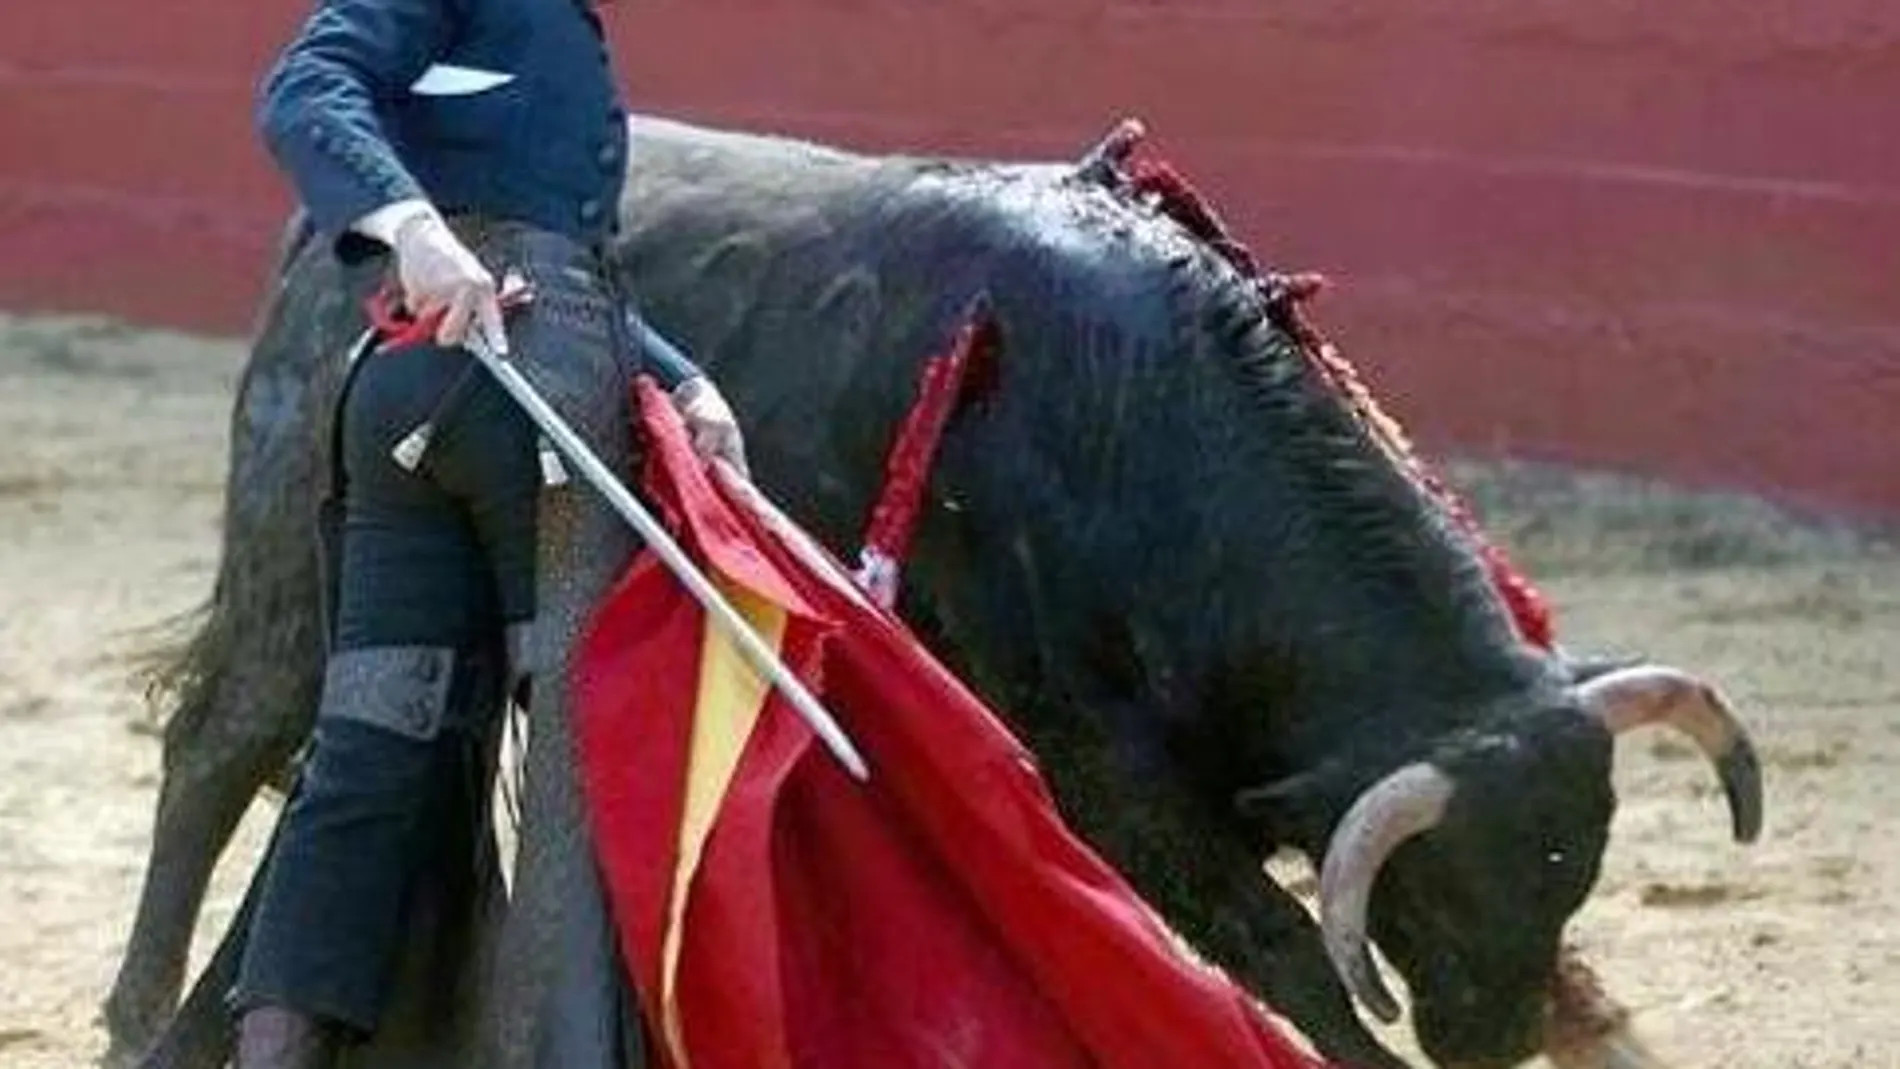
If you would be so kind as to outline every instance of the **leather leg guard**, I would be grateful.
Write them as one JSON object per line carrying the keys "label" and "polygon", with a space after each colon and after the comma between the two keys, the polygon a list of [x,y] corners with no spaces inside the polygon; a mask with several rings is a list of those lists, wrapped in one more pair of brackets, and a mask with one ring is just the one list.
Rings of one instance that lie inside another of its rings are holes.
{"label": "leather leg guard", "polygon": [[423,742],[434,739],[443,725],[458,657],[454,648],[425,646],[380,646],[339,651],[331,656],[326,669],[323,704],[318,715],[353,721]]}

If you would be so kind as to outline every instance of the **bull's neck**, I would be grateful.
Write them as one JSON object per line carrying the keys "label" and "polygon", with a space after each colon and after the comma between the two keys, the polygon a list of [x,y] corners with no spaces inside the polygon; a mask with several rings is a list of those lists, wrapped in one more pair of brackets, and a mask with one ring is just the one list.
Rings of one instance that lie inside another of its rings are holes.
{"label": "bull's neck", "polygon": [[1433,506],[1395,506],[1385,517],[1331,526],[1315,540],[1288,538],[1258,547],[1262,559],[1286,563],[1262,574],[1264,583],[1276,593],[1260,609],[1258,626],[1229,625],[1241,638],[1213,663],[1260,666],[1218,697],[1242,726],[1266,721],[1259,759],[1300,770],[1328,761],[1395,763],[1418,756],[1436,737],[1481,724],[1497,707],[1547,679],[1548,659],[1524,642],[1475,550]]}
{"label": "bull's neck", "polygon": [[1494,587],[1478,549],[1438,501],[1354,435],[1312,429],[1314,421],[1302,421],[1273,434],[1264,449],[1206,463],[1191,532],[1176,551],[1163,553],[1166,583],[1187,595],[1130,605],[1156,642],[1170,648],[1181,670],[1201,680],[1197,703],[1219,712],[1209,738],[1252,751],[1255,762],[1300,767],[1356,750],[1415,750],[1425,739],[1477,722],[1512,693],[1536,686],[1547,670],[1546,660],[1520,640],[1510,611]]}

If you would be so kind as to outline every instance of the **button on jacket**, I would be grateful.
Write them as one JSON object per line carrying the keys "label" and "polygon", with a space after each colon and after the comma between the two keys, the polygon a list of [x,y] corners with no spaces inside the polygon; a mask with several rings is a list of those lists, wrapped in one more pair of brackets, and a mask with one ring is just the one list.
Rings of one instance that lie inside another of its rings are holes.
{"label": "button on jacket", "polygon": [[446,213],[469,211],[525,222],[590,243],[603,240],[614,230],[628,149],[626,119],[598,18],[585,0],[319,0],[319,5],[267,75],[260,90],[256,120],[262,137],[296,187],[316,226],[346,259],[359,259],[379,246],[348,229],[362,217],[399,200],[424,197]]}

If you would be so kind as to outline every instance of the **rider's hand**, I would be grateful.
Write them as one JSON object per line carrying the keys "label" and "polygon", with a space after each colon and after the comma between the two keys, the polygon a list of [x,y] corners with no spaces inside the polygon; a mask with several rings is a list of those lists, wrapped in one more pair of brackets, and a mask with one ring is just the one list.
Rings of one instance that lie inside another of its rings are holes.
{"label": "rider's hand", "polygon": [[497,353],[506,353],[506,341],[495,278],[432,209],[410,213],[395,229],[392,242],[397,260],[398,274],[405,306],[418,319],[446,310],[435,335],[438,345],[461,346],[472,331],[478,331]]}
{"label": "rider's hand", "polygon": [[749,479],[749,469],[745,458],[743,438],[731,408],[708,377],[701,375],[689,379],[673,389],[671,397],[682,417],[694,449],[705,459],[721,459],[731,464],[740,475]]}

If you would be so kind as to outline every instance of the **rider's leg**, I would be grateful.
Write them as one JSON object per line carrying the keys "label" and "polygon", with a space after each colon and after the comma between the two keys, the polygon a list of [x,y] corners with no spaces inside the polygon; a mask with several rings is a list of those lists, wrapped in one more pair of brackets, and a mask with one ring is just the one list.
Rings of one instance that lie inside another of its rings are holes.
{"label": "rider's leg", "polygon": [[[369,356],[350,387],[340,413],[345,516],[334,642],[308,761],[286,810],[232,1004],[241,1012],[238,1069],[326,1065],[339,1036],[374,1032],[388,992],[415,866],[441,832],[428,819],[445,808],[430,803],[468,778],[489,718],[500,707],[504,629],[533,616],[535,506],[541,483],[533,428],[462,351],[424,347]],[[394,446],[427,418],[439,428],[419,468],[409,471],[393,459]],[[453,383],[470,373],[479,380],[452,392]],[[445,395],[455,397],[453,411],[437,410]]]}

